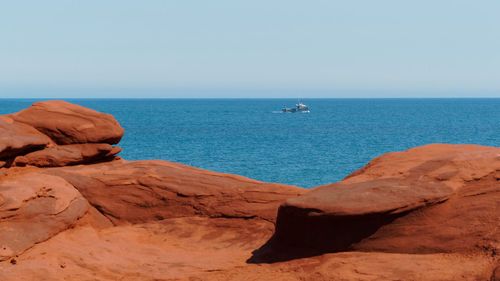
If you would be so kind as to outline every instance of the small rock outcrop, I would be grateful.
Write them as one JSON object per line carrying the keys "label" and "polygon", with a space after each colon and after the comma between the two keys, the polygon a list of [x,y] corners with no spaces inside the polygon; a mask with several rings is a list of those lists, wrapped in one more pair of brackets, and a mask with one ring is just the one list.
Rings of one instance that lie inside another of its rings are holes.
{"label": "small rock outcrop", "polygon": [[58,144],[62,145],[82,143],[100,143],[117,144],[121,139],[124,133],[123,129],[115,119],[111,115],[99,112],[63,101],[57,100],[47,101],[34,103],[31,107],[9,116],[17,122],[26,124],[31,126],[48,136]]}
{"label": "small rock outcrop", "polygon": [[34,103],[31,107],[16,113],[0,117],[0,167],[21,166],[58,167],[70,165],[85,164],[112,160],[114,155],[120,153],[120,148],[111,146],[119,142],[124,133],[123,129],[111,115],[102,113],[62,101],[54,100]]}

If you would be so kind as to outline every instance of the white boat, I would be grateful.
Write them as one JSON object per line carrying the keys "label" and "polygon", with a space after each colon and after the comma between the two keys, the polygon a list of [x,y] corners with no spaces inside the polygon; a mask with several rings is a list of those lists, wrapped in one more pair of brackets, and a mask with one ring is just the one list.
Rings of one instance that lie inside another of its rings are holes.
{"label": "white boat", "polygon": [[307,105],[303,104],[301,100],[299,98],[298,102],[295,107],[289,108],[285,107],[284,106],[282,110],[283,112],[300,113],[309,113],[310,111]]}

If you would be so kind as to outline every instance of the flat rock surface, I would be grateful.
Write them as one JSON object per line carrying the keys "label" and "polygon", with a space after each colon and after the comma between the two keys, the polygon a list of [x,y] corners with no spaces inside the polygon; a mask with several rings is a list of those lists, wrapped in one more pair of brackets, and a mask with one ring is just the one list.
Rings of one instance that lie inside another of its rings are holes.
{"label": "flat rock surface", "polygon": [[60,280],[66,278],[73,280],[115,280],[123,278],[127,280],[163,280],[190,276],[195,274],[220,270],[245,264],[245,260],[251,255],[251,251],[272,234],[272,223],[261,220],[192,217],[168,219],[151,223],[121,226],[98,230],[88,227],[80,227],[65,232],[42,244],[36,246],[17,259],[15,267],[8,262],[0,263],[0,280],[7,280],[22,275],[29,279],[37,276],[42,272],[46,280]]}

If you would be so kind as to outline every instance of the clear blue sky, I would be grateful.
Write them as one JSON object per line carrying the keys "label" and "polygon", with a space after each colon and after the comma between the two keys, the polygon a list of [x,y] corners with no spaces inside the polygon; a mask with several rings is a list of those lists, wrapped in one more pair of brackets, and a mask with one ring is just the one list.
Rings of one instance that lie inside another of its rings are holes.
{"label": "clear blue sky", "polygon": [[500,97],[500,1],[421,0],[417,1],[385,0],[320,1],[266,0],[239,1],[201,0],[144,0],[26,1],[1,1],[0,9],[0,97],[294,97],[396,97],[481,96]]}

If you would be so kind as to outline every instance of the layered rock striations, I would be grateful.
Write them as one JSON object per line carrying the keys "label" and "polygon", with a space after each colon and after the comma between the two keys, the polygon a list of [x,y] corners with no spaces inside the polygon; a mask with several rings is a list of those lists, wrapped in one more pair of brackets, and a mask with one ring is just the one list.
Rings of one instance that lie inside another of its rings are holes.
{"label": "layered rock striations", "polygon": [[500,148],[466,145],[434,144],[380,156],[340,182],[307,190],[297,187],[262,182],[234,175],[213,172],[166,161],[126,161],[116,156],[121,150],[116,146],[125,132],[112,116],[61,101],[37,102],[24,111],[0,117],[0,175],[0,280],[396,280],[498,280],[500,260]]}

